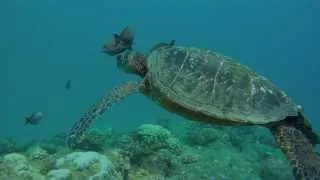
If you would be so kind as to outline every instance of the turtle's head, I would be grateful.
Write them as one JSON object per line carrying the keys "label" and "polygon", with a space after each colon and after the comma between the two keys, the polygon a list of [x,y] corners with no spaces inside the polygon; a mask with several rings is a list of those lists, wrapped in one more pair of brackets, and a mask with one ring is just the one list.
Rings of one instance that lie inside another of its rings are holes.
{"label": "turtle's head", "polygon": [[144,77],[147,73],[147,71],[146,58],[144,54],[137,52],[129,51],[118,55],[117,58],[117,66],[121,69],[128,73],[139,75],[139,76]]}

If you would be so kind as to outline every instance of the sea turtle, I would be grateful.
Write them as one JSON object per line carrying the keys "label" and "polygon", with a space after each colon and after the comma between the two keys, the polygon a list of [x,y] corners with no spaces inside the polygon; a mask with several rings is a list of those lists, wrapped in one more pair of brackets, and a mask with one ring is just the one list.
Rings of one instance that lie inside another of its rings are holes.
{"label": "sea turtle", "polygon": [[298,179],[320,179],[320,159],[314,149],[315,144],[319,144],[319,139],[312,129],[302,112],[300,106],[295,103],[286,93],[279,89],[269,80],[231,58],[209,50],[195,47],[179,46],[172,43],[162,43],[154,46],[147,55],[139,52],[129,51],[117,55],[117,66],[126,72],[140,76],[143,80],[138,82],[134,81],[125,82],[106,94],[95,104],[88,111],[71,129],[67,138],[67,143],[71,146],[79,140],[94,119],[102,115],[110,106],[132,94],[138,92],[142,93],[167,110],[192,120],[213,123],[232,125],[259,125],[267,127],[271,131],[280,147],[290,162],[294,176]]}

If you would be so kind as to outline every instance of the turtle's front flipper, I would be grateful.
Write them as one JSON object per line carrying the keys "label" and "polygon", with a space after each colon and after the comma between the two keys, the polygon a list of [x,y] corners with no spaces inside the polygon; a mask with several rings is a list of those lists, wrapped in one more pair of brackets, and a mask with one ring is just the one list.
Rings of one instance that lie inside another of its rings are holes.
{"label": "turtle's front flipper", "polygon": [[293,170],[293,174],[297,180],[304,180],[308,179],[313,180],[320,180],[320,158],[318,154],[314,150],[313,146],[303,133],[292,125],[288,125],[284,124],[271,128],[271,130],[276,139],[277,142],[289,161]]}
{"label": "turtle's front flipper", "polygon": [[72,147],[81,140],[82,139],[80,139],[85,132],[89,127],[92,122],[99,117],[103,115],[104,112],[114,104],[132,94],[136,92],[138,92],[139,88],[142,84],[138,82],[134,82],[130,81],[123,84],[122,85],[115,88],[109,92],[107,93],[95,104],[81,117],[81,119],[76,122],[70,130],[66,140],[68,147]]}

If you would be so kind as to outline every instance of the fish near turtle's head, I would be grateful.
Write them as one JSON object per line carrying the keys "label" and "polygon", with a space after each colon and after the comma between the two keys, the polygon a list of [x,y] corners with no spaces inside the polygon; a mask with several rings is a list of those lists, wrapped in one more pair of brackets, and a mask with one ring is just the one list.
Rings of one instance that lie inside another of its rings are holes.
{"label": "fish near turtle's head", "polygon": [[139,75],[141,77],[145,77],[147,73],[147,71],[146,58],[144,54],[137,52],[129,51],[131,52],[126,52],[121,54],[117,56],[117,64],[118,68],[122,69],[123,71],[127,73]]}
{"label": "fish near turtle's head", "polygon": [[127,27],[125,27],[121,32],[120,34],[114,33],[112,41],[103,45],[102,50],[102,52],[107,54],[111,56],[114,56],[122,53],[126,51],[127,50],[132,50],[132,47],[134,39],[134,35],[132,31]]}
{"label": "fish near turtle's head", "polygon": [[132,47],[134,39],[134,35],[132,31],[127,27],[125,27],[121,32],[120,34],[115,33],[113,36],[113,39],[111,43],[107,44],[104,45],[103,48],[102,52],[112,56],[116,56],[117,58],[117,66],[121,69],[127,73],[139,75],[139,76],[143,77],[145,76],[147,72],[146,63],[146,57],[141,53],[132,51]]}
{"label": "fish near turtle's head", "polygon": [[121,32],[119,35],[116,32],[114,35],[114,39],[116,43],[122,43],[123,45],[128,47],[128,49],[129,47],[130,49],[134,42],[134,36],[133,32],[129,27],[125,27]]}

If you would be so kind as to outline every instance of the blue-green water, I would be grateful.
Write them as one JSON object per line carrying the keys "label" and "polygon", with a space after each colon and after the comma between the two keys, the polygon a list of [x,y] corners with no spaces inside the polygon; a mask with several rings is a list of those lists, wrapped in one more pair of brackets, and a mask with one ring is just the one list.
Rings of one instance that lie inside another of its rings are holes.
{"label": "blue-green water", "polygon": [[[79,118],[107,91],[124,81],[138,78],[125,73],[117,69],[115,59],[100,52],[103,44],[112,39],[112,34],[127,26],[134,30],[135,36],[134,50],[145,52],[158,42],[167,42],[173,39],[180,45],[194,46],[214,50],[236,59],[273,81],[279,87],[287,92],[297,103],[302,105],[307,116],[318,134],[320,130],[318,103],[319,105],[320,49],[320,1],[315,0],[295,1],[220,0],[174,1],[128,1],[102,0],[90,1],[33,1],[1,0],[0,5],[0,180],[16,177],[25,179],[15,171],[16,164],[27,163],[39,168],[35,171],[29,168],[28,172],[39,175],[33,179],[40,180],[39,176],[49,178],[51,171],[57,168],[70,168],[73,178],[89,177],[90,171],[77,171],[67,166],[54,167],[52,162],[57,162],[59,157],[65,160],[77,154],[69,151],[65,145],[64,138],[60,133],[66,133]],[[131,166],[129,174],[130,180],[159,176],[174,179],[185,177],[189,179],[291,179],[291,172],[283,153],[275,144],[272,137],[260,128],[254,134],[252,129],[217,127],[203,127],[198,124],[175,124],[169,122],[188,122],[181,117],[167,112],[140,94],[128,98],[114,107],[92,125],[102,131],[91,131],[77,148],[81,151],[95,150],[100,153],[80,152],[82,162],[90,164],[95,158],[102,159],[105,169],[122,168],[120,154],[127,151],[130,162],[124,162]],[[24,117],[36,111],[42,111],[46,117],[37,125],[24,125]],[[37,139],[36,143],[18,147],[11,141],[5,140],[6,136],[22,143]],[[64,84],[71,79],[71,88],[67,91]],[[108,131],[109,127],[116,131]],[[20,158],[22,161],[12,161]],[[59,133],[58,137],[51,138]],[[47,137],[52,139],[42,140]]]}
{"label": "blue-green water", "polygon": [[[320,2],[315,0],[301,1],[277,0],[265,1],[242,0],[218,1],[207,0],[187,1],[103,1],[99,0],[93,1],[32,1],[2,0],[0,4],[0,71],[1,75],[0,110],[1,118],[0,137],[12,137],[18,140],[40,138],[52,135],[69,129],[72,125],[87,109],[89,105],[95,102],[103,93],[123,81],[136,78],[123,73],[116,68],[113,58],[100,53],[101,47],[106,40],[110,40],[112,33],[117,32],[128,24],[135,32],[136,36],[135,49],[146,51],[155,43],[175,39],[178,44],[203,47],[224,53],[237,59],[270,79],[283,89],[299,103],[303,105],[306,113],[315,128],[319,131],[320,127],[318,113],[318,105],[320,101],[319,86],[320,69],[319,71],[320,27],[317,19],[320,19]],[[181,119],[163,110],[139,94],[129,98],[113,108],[112,113],[107,113],[102,120],[97,121],[93,126],[110,126],[123,130],[134,128],[143,123],[150,122],[163,117],[177,119]],[[37,126],[25,126],[23,122],[24,117],[34,111],[44,111],[45,119]],[[64,90],[65,81],[72,79],[72,88],[68,91]]]}

